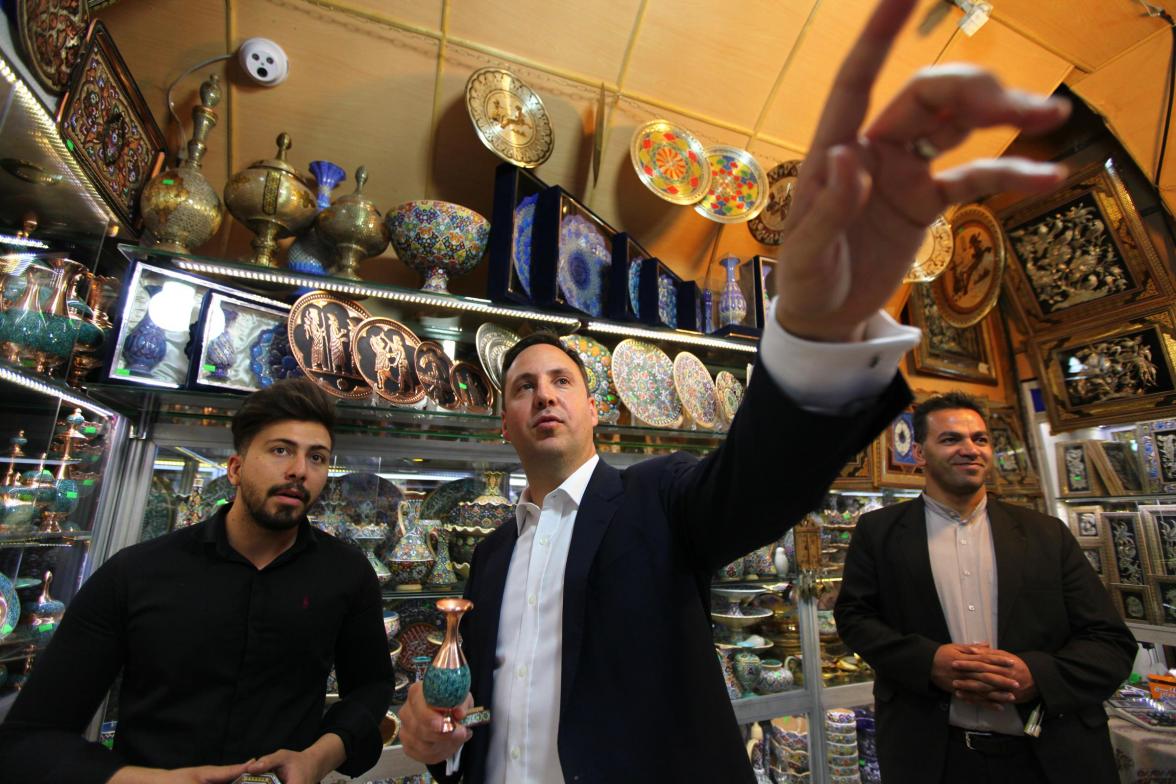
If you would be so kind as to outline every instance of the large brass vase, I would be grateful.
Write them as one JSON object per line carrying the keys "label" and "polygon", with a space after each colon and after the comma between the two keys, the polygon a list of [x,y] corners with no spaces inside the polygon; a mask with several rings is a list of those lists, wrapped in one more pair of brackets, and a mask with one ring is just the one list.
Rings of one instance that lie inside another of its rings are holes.
{"label": "large brass vase", "polygon": [[367,179],[366,168],[360,165],[355,174],[356,186],[355,191],[338,199],[318,215],[316,225],[317,234],[335,251],[336,263],[331,271],[331,275],[356,280],[360,279],[356,269],[360,260],[378,255],[386,249],[389,243],[389,232],[378,209],[361,191]]}
{"label": "large brass vase", "polygon": [[230,178],[224,189],[224,202],[233,217],[257,234],[251,244],[254,252],[248,261],[263,267],[276,267],[275,253],[278,239],[298,233],[308,226],[316,214],[316,196],[285,158],[291,146],[290,135],[284,132],[277,137],[277,158],[259,160]]}
{"label": "large brass vase", "polygon": [[168,251],[188,253],[204,244],[219,230],[224,212],[219,195],[201,172],[202,159],[206,149],[205,141],[208,133],[217,122],[217,115],[211,110],[221,101],[222,93],[219,77],[213,73],[200,87],[200,104],[192,108],[193,134],[187,146],[189,155],[179,164],[156,175],[146,186],[140,198],[141,213],[152,246]]}

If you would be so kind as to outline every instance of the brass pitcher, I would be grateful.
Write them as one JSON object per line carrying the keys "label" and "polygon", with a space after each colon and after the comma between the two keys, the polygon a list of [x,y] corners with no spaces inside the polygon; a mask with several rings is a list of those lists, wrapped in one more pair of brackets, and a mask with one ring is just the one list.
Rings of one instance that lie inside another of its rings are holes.
{"label": "brass pitcher", "polygon": [[251,244],[254,252],[248,262],[265,267],[276,267],[275,254],[278,239],[298,233],[308,226],[315,217],[317,205],[315,195],[285,158],[291,146],[290,135],[282,131],[276,141],[278,150],[276,158],[259,160],[231,177],[224,189],[224,202],[231,214],[240,222],[256,234]]}

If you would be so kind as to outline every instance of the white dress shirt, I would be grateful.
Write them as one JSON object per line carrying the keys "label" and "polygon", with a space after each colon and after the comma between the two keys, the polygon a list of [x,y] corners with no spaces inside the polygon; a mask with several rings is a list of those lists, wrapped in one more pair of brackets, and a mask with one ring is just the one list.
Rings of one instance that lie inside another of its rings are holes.
{"label": "white dress shirt", "polygon": [[[529,501],[529,490],[525,490],[516,511],[520,533],[511,558],[501,609],[495,660],[490,739],[486,769],[487,784],[564,784],[557,748],[561,686],[564,571],[578,507],[599,458],[595,455],[545,498],[541,509]],[[773,317],[766,324],[759,351],[765,370],[785,395],[807,410],[822,413],[843,413],[881,394],[891,382],[903,355],[919,342],[919,329],[900,325],[881,311],[868,322],[865,341],[846,344],[815,343],[788,334]],[[460,750],[446,767],[451,774],[458,768]],[[769,312],[776,312],[773,298]]]}
{"label": "white dress shirt", "polygon": [[[952,642],[956,644],[985,643],[998,649],[998,587],[995,554],[985,497],[966,518],[924,494],[928,546],[934,583]],[[1020,736],[1023,730],[1017,711],[1010,705],[1000,712],[969,703],[952,696],[948,723],[959,728],[1003,733]]]}

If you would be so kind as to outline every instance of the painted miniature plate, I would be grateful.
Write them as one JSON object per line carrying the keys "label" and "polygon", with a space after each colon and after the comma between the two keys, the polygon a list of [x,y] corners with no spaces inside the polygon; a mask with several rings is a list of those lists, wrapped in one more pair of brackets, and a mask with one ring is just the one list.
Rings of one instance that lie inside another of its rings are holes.
{"label": "painted miniature plate", "polygon": [[0,641],[11,634],[16,626],[21,614],[21,606],[13,583],[5,574],[0,573]]}
{"label": "painted miniature plate", "polygon": [[693,208],[696,212],[716,222],[725,223],[745,222],[759,215],[768,203],[770,190],[767,174],[751,153],[745,150],[731,146],[715,145],[706,149],[706,156],[711,172],[710,184],[706,194]]}
{"label": "painted miniature plate", "polygon": [[639,297],[639,287],[641,266],[646,257],[639,257],[630,260],[628,272],[628,293],[632,310],[635,316],[640,316]]}
{"label": "painted miniature plate", "polygon": [[672,328],[677,328],[677,289],[674,279],[668,275],[663,273],[658,276],[658,313],[659,319],[663,325]]}
{"label": "painted miniature plate", "polygon": [[653,120],[635,130],[630,145],[631,160],[639,180],[658,196],[674,204],[693,204],[705,196],[710,185],[711,173],[702,144],[687,130],[665,120]]}
{"label": "painted miniature plate", "polygon": [[654,427],[676,427],[681,423],[683,416],[682,408],[673,384],[673,363],[663,351],[653,344],[633,339],[626,339],[617,346],[613,353],[613,378],[619,397],[635,418]]}
{"label": "painted miniature plate", "polygon": [[61,93],[68,86],[74,66],[81,56],[90,17],[88,0],[16,0],[16,22],[26,63],[42,86],[55,93]]}
{"label": "painted miniature plate", "polygon": [[781,163],[767,172],[768,188],[768,200],[762,211],[748,222],[749,231],[756,240],[766,245],[780,245],[783,241],[783,228],[792,203],[802,160],[794,160]]}
{"label": "painted miniature plate", "polygon": [[608,348],[593,338],[582,335],[570,335],[559,338],[563,344],[577,353],[584,365],[588,377],[589,389],[595,401],[600,421],[609,424],[615,424],[620,418],[619,400],[612,378],[612,355]]}
{"label": "painted miniature plate", "polygon": [[603,294],[604,280],[611,265],[611,249],[599,227],[581,215],[571,212],[561,220],[557,277],[557,284],[567,304],[592,316],[599,317],[603,314]]}
{"label": "painted miniature plate", "polygon": [[461,405],[455,394],[450,380],[453,363],[439,343],[431,340],[421,341],[415,352],[414,368],[418,379],[429,399],[441,407],[450,410],[459,410]]}
{"label": "painted miniature plate", "polygon": [[258,385],[262,388],[270,387],[275,381],[290,377],[298,377],[304,375],[290,349],[287,323],[280,323],[260,331],[249,347],[250,371]]}
{"label": "painted miniature plate", "polygon": [[389,318],[373,317],[363,321],[354,330],[354,360],[357,370],[369,386],[382,398],[396,405],[413,406],[425,398],[425,392],[414,372],[415,352],[420,343],[419,338],[406,326]]}
{"label": "painted miniature plate", "polygon": [[437,519],[448,525],[458,524],[458,506],[464,501],[472,501],[484,492],[485,485],[481,477],[467,477],[442,484],[428,494],[422,502],[421,511],[421,519]]}
{"label": "painted miniature plate", "polygon": [[291,350],[302,372],[331,395],[345,399],[362,399],[371,395],[371,389],[354,365],[353,338],[355,328],[371,316],[356,303],[319,290],[297,299],[291,309],[287,326],[287,334]]}
{"label": "painted miniature plate", "polygon": [[995,306],[999,297],[1006,260],[1006,242],[1000,223],[992,212],[978,203],[957,207],[950,219],[953,241],[953,252],[950,264],[931,285],[933,295],[943,320],[955,327],[969,327],[981,321]]}
{"label": "painted miniature plate", "polygon": [[479,326],[476,335],[476,350],[482,366],[491,382],[497,390],[502,391],[503,362],[505,354],[520,339],[517,334],[501,326],[490,323],[485,323]]}
{"label": "painted miniature plate", "polygon": [[907,283],[928,283],[938,278],[952,261],[954,246],[954,239],[951,226],[943,216],[939,216],[928,228],[922,244],[916,254],[914,262],[902,280]]}
{"label": "painted miniature plate", "polygon": [[527,295],[531,295],[530,277],[534,215],[538,194],[534,194],[524,198],[515,208],[514,215],[514,227],[512,241],[512,262],[519,281]]}
{"label": "painted miniature plate", "polygon": [[730,371],[720,371],[715,378],[715,387],[717,399],[717,408],[721,425],[725,428],[729,427],[742,400],[745,390],[744,386]]}
{"label": "painted miniature plate", "polygon": [[476,71],[470,76],[466,86],[466,105],[477,135],[486,147],[503,159],[523,168],[534,168],[545,162],[553,150],[554,140],[551,122],[542,101],[534,91],[508,70],[487,66]]}
{"label": "painted miniature plate", "polygon": [[494,411],[495,390],[487,374],[478,366],[466,361],[459,361],[454,364],[450,372],[450,383],[461,409],[469,413],[482,414],[490,414]]}
{"label": "painted miniature plate", "polygon": [[673,362],[673,376],[674,386],[683,408],[697,427],[704,429],[715,429],[719,423],[715,384],[704,364],[692,353],[683,351],[677,354]]}

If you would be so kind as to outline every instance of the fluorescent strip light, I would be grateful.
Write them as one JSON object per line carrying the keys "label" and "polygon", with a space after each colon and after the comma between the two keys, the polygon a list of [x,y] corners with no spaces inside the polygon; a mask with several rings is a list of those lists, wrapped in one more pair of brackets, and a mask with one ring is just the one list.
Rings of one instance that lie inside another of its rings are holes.
{"label": "fluorescent strip light", "polygon": [[0,380],[6,380],[30,390],[36,392],[54,397],[62,401],[98,414],[109,419],[117,417],[116,413],[87,399],[38,380],[30,378],[7,367],[0,366]]}
{"label": "fluorescent strip light", "polygon": [[587,324],[587,331],[645,339],[653,341],[668,342],[755,354],[758,350],[758,343],[728,340],[700,335],[695,335],[679,331],[658,330],[589,320]]}

